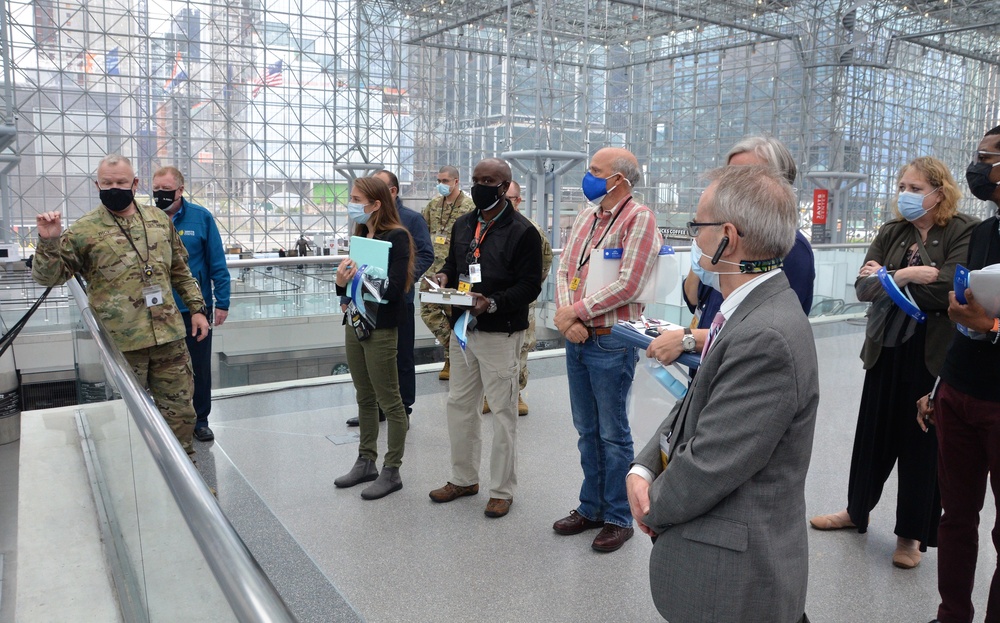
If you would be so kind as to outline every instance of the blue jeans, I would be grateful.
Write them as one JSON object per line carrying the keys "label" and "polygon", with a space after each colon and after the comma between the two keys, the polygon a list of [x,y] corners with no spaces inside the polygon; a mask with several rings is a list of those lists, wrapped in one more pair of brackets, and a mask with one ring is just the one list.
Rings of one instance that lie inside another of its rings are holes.
{"label": "blue jeans", "polygon": [[592,337],[582,344],[566,343],[567,375],[574,426],[579,434],[578,445],[584,477],[577,512],[585,518],[624,527],[632,525],[625,482],[634,455],[632,438],[626,411],[627,399],[633,380],[638,356],[636,349],[609,335]]}

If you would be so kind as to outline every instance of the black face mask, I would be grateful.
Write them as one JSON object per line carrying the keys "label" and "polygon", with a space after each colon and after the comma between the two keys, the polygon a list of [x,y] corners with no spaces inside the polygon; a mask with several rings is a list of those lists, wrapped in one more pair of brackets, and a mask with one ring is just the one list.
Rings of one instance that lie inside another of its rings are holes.
{"label": "black face mask", "polygon": [[503,183],[496,186],[488,186],[476,184],[472,185],[470,194],[473,201],[477,208],[481,211],[487,211],[495,207],[502,197],[500,189]]}
{"label": "black face mask", "polygon": [[973,162],[967,167],[966,176],[967,182],[971,191],[974,196],[983,201],[988,201],[993,200],[993,197],[997,190],[998,184],[990,181],[989,177],[992,171],[993,166],[987,163],[977,162]]}
{"label": "black face mask", "polygon": [[125,210],[134,202],[134,195],[132,189],[127,189],[114,188],[105,190],[101,189],[99,192],[100,201],[106,208],[113,212],[120,212]]}
{"label": "black face mask", "polygon": [[166,210],[170,208],[175,201],[176,190],[158,190],[153,192],[156,206],[162,210]]}

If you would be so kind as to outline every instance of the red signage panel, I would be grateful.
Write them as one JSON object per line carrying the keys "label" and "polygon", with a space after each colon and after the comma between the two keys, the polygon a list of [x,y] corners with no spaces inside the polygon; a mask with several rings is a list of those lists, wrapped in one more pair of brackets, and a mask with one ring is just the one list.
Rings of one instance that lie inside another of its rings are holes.
{"label": "red signage panel", "polygon": [[829,192],[825,189],[814,189],[814,200],[812,220],[813,224],[827,224],[827,213]]}

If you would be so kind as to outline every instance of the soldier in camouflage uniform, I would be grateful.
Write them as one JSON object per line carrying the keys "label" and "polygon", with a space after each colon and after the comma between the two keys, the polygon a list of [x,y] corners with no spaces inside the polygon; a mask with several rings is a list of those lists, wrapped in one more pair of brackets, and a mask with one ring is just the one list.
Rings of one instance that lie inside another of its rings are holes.
{"label": "soldier in camouflage uniform", "polygon": [[[473,200],[461,190],[459,183],[459,173],[456,167],[443,166],[437,176],[437,191],[439,196],[430,200],[421,213],[428,225],[434,249],[435,259],[425,275],[431,278],[440,271],[449,252],[452,229],[458,218],[474,208]],[[449,344],[452,330],[448,320],[451,307],[421,302],[421,317],[425,324],[443,346],[445,355],[445,364],[438,378],[447,381],[450,377]],[[425,291],[430,287],[421,279],[421,291]]]}
{"label": "soldier in camouflage uniform", "polygon": [[[528,353],[534,350],[537,342],[535,334],[535,316],[536,300],[530,304],[528,317],[529,325],[520,352],[518,411],[519,416],[524,416],[528,414],[528,406],[519,392],[525,389],[528,379],[528,370],[527,365]],[[547,279],[553,258],[553,253],[551,245],[546,234],[534,220],[528,219],[535,227],[541,237],[542,251],[542,280]],[[516,210],[520,211],[520,205],[522,201],[520,185],[513,180],[505,195]],[[484,400],[484,413],[490,410],[488,404]]]}
{"label": "soldier in camouflage uniform", "polygon": [[78,272],[87,281],[89,303],[133,369],[140,383],[147,388],[165,420],[189,456],[194,453],[192,438],[196,417],[193,405],[193,374],[185,341],[185,327],[172,295],[175,288],[192,313],[192,335],[202,340],[209,331],[202,294],[187,265],[187,253],[168,216],[157,208],[140,208],[133,198],[138,181],[129,160],[117,154],[102,159],[97,171],[97,184],[102,205],[81,217],[63,233],[60,211],[46,212],[36,217],[39,239],[32,269],[34,280],[45,286],[61,285]]}

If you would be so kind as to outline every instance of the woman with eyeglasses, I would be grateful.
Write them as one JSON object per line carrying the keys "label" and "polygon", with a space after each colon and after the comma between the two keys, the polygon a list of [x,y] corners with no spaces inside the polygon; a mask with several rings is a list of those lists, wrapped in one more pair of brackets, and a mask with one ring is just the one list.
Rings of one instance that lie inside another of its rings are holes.
{"label": "woman with eyeglasses", "polygon": [[937,546],[937,528],[941,512],[936,471],[936,438],[921,431],[914,418],[916,400],[930,391],[941,368],[954,327],[947,312],[956,265],[966,259],[971,232],[977,220],[956,211],[961,194],[946,165],[934,157],[920,157],[903,166],[897,179],[896,218],[881,227],[867,254],[854,283],[859,300],[871,302],[861,356],[866,370],[850,469],[847,509],[810,519],[811,526],[820,530],[855,528],[860,534],[867,531],[870,511],[875,507],[894,464],[898,465],[898,487],[894,531],[898,541],[891,560],[896,567],[910,569],[918,565],[927,546]]}
{"label": "woman with eyeglasses", "polygon": [[[345,316],[345,348],[349,369],[356,391],[360,432],[359,458],[349,472],[333,481],[336,487],[345,488],[375,480],[360,495],[365,499],[378,499],[402,488],[399,470],[403,456],[408,420],[400,394],[396,361],[397,353],[397,329],[406,310],[405,293],[412,287],[414,258],[414,247],[410,234],[402,225],[388,186],[378,178],[368,177],[356,179],[350,193],[348,212],[355,224],[354,235],[391,242],[386,282],[373,325],[359,313],[351,323]],[[352,260],[344,260],[336,270],[336,293],[342,297],[347,295],[349,286],[357,274],[358,266]],[[388,443],[382,471],[378,471],[375,464],[378,454],[379,408],[385,413],[388,424]]]}

